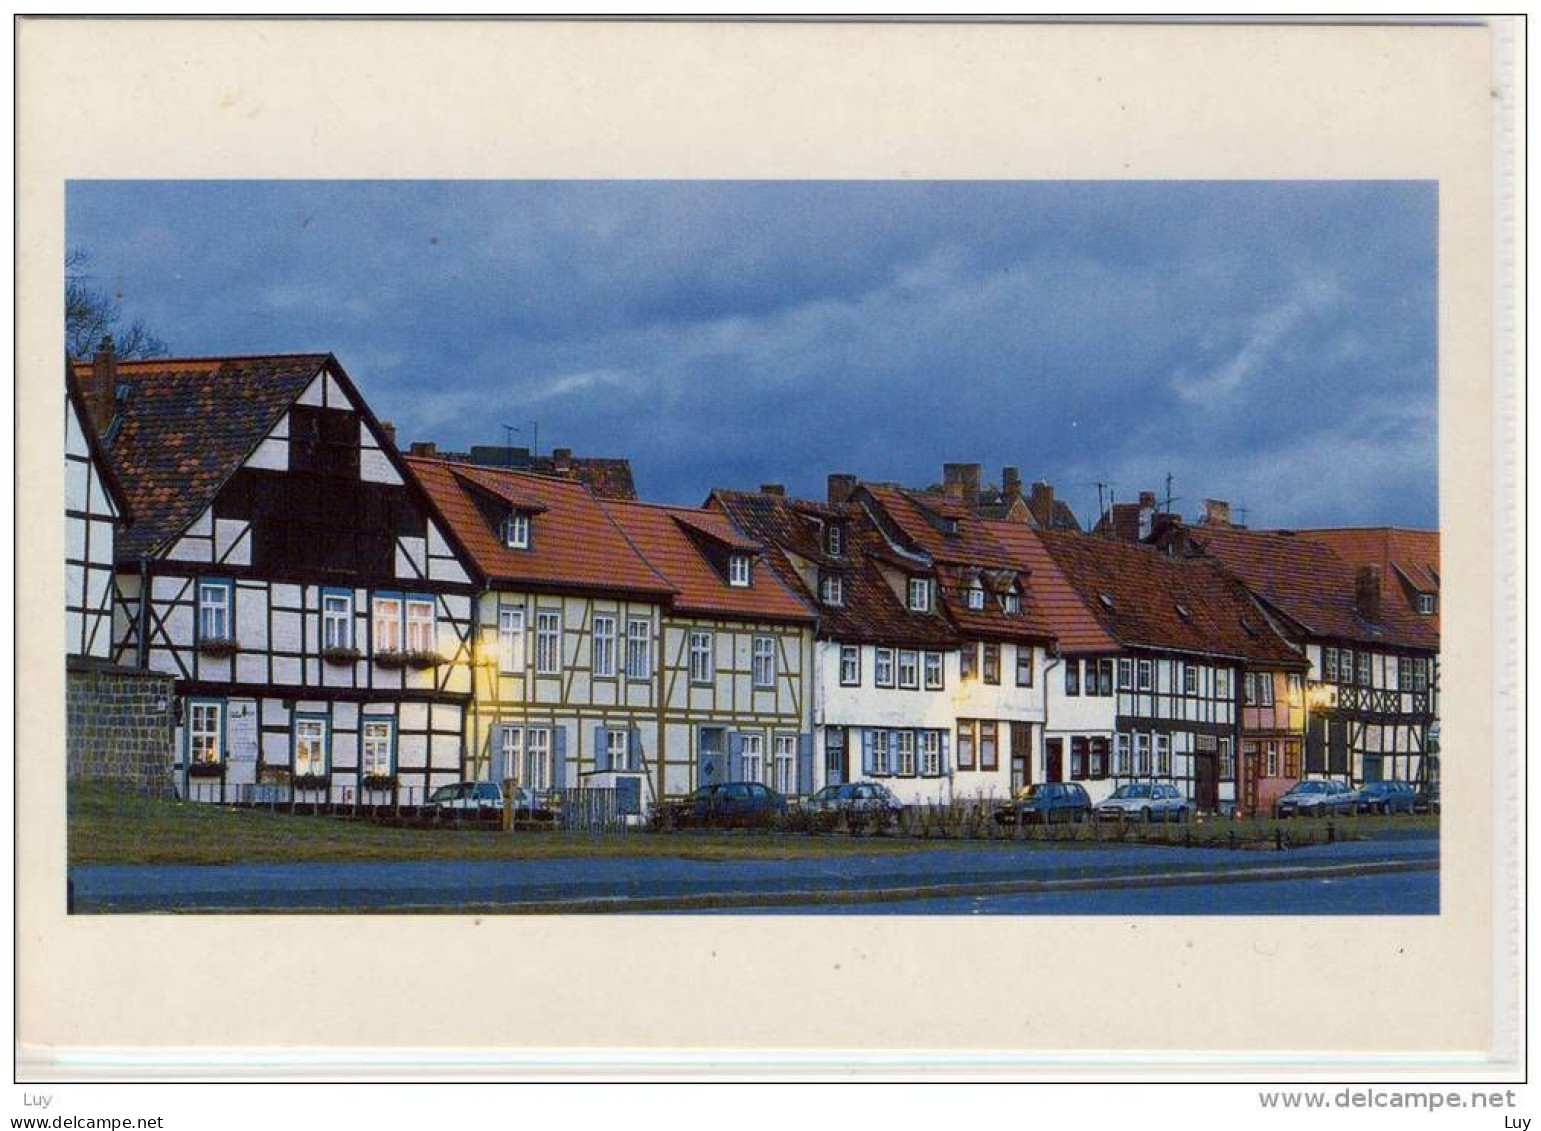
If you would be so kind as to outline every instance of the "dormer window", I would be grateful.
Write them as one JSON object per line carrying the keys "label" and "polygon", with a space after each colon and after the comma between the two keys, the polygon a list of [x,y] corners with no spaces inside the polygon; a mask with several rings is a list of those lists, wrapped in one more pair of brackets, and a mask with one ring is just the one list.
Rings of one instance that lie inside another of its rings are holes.
{"label": "dormer window", "polygon": [[984,609],[985,595],[983,586],[976,580],[970,587],[967,594],[967,607],[971,610],[979,611]]}
{"label": "dormer window", "polygon": [[1004,611],[1009,615],[1018,615],[1020,612],[1020,594],[1014,589],[1006,592],[1002,597],[1002,606]]}
{"label": "dormer window", "polygon": [[920,612],[927,612],[930,608],[930,583],[928,579],[922,578],[910,578],[908,585],[908,606],[911,611]]}
{"label": "dormer window", "polygon": [[843,533],[839,524],[833,523],[828,527],[827,536],[827,551],[829,555],[836,557],[843,555]]}
{"label": "dormer window", "polygon": [[1420,615],[1427,616],[1431,616],[1435,613],[1436,607],[1436,599],[1434,595],[1429,593],[1419,593],[1417,597],[1417,610]]}
{"label": "dormer window", "polygon": [[827,606],[840,606],[844,604],[843,593],[843,578],[837,574],[825,574],[821,582],[821,601]]}
{"label": "dormer window", "polygon": [[514,512],[503,520],[501,531],[502,542],[506,547],[514,549],[528,549],[530,544],[530,515],[520,512]]}
{"label": "dormer window", "polygon": [[729,560],[729,585],[736,587],[749,587],[751,575],[750,557],[745,554],[732,554]]}

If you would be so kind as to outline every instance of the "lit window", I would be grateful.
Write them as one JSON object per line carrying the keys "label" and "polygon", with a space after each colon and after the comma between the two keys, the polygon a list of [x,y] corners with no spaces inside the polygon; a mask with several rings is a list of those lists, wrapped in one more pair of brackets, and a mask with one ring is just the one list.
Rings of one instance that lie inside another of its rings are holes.
{"label": "lit window", "polygon": [[561,638],[562,634],[561,613],[555,610],[539,610],[537,614],[536,639],[536,670],[538,674],[547,675],[559,674],[561,670]]}
{"label": "lit window", "polygon": [[406,601],[406,642],[407,650],[413,652],[433,652],[437,648],[435,617],[435,605],[432,599],[408,597]]}
{"label": "lit window", "polygon": [[529,548],[530,528],[530,519],[528,514],[516,512],[505,518],[502,527],[502,539],[506,547],[518,549],[525,549]]}
{"label": "lit window", "polygon": [[393,773],[394,724],[392,719],[365,717],[362,723],[361,744],[361,761],[363,774],[386,776]]}
{"label": "lit window", "polygon": [[327,773],[327,722],[324,716],[296,716],[293,725],[294,759],[293,772],[297,775],[318,775]]}
{"label": "lit window", "polygon": [[771,636],[755,636],[753,643],[753,685],[757,688],[774,688],[776,684],[776,640]]}
{"label": "lit window", "polygon": [[323,648],[352,648],[353,597],[351,593],[324,592],[322,598],[322,626]]}
{"label": "lit window", "polygon": [[876,687],[894,687],[894,654],[892,649],[878,648],[875,652],[874,670]]}
{"label": "lit window", "polygon": [[592,641],[594,676],[602,678],[612,678],[616,675],[617,655],[617,620],[615,616],[606,614],[596,614],[593,620]]}
{"label": "lit window", "polygon": [[898,684],[900,688],[915,689],[919,688],[919,656],[917,652],[912,650],[901,650],[898,654]]}
{"label": "lit window", "polygon": [[626,675],[628,680],[648,680],[651,675],[651,623],[648,619],[634,618],[628,620],[626,650]]}
{"label": "lit window", "polygon": [[925,687],[929,690],[941,690],[944,686],[944,678],[943,655],[938,652],[925,652],[924,657]]}
{"label": "lit window", "polygon": [[525,612],[524,608],[504,607],[499,609],[499,619],[498,626],[500,657],[500,670],[505,673],[520,673],[524,667],[524,644]]}
{"label": "lit window", "polygon": [[198,624],[200,640],[227,640],[232,638],[231,625],[231,583],[224,581],[205,581],[198,584]]}
{"label": "lit window", "polygon": [[908,605],[910,610],[918,612],[927,612],[930,607],[930,584],[928,579],[922,578],[910,578],[908,585]]}
{"label": "lit window", "polygon": [[223,706],[220,702],[191,701],[188,706],[188,750],[190,764],[217,764],[222,761],[223,743]]}
{"label": "lit window", "polygon": [[729,579],[730,585],[737,587],[749,587],[751,578],[750,559],[747,555],[739,554],[730,555],[730,562]]}
{"label": "lit window", "polygon": [[778,735],[774,737],[773,758],[773,789],[784,794],[796,793],[796,759],[798,738],[794,735]]}
{"label": "lit window", "polygon": [[826,574],[823,578],[821,584],[821,598],[823,603],[828,606],[843,606],[843,578],[836,574]]}
{"label": "lit window", "polygon": [[402,601],[399,596],[376,594],[372,603],[372,630],[373,648],[376,653],[387,652],[397,652],[401,650],[401,629]]}
{"label": "lit window", "polygon": [[860,666],[860,649],[856,646],[842,646],[840,652],[840,682],[842,686],[859,686],[861,681]]}
{"label": "lit window", "polygon": [[689,652],[689,667],[691,683],[708,684],[712,682],[714,673],[713,664],[713,635],[709,632],[698,631],[690,633]]}
{"label": "lit window", "polygon": [[763,735],[744,733],[742,737],[742,768],[743,780],[758,782],[762,780],[764,768],[763,763]]}

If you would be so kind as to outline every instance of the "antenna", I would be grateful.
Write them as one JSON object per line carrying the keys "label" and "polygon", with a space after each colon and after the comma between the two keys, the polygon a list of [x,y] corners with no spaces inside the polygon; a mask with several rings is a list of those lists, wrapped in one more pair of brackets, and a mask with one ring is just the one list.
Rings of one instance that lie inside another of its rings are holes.
{"label": "antenna", "polygon": [[[505,431],[505,444],[508,466],[513,467],[512,444],[511,436],[522,433],[522,428],[506,423],[502,425]],[[529,423],[532,433],[531,458],[538,456],[538,421]]]}
{"label": "antenna", "polygon": [[1239,502],[1236,511],[1238,518],[1238,525],[1245,528],[1246,524],[1246,517],[1248,510],[1243,500]]}
{"label": "antenna", "polygon": [[1172,495],[1172,487],[1174,479],[1173,475],[1170,471],[1166,474],[1165,481],[1166,488],[1165,497],[1161,502],[1163,512],[1167,514],[1171,514],[1171,504],[1177,501],[1181,501],[1180,498]]}

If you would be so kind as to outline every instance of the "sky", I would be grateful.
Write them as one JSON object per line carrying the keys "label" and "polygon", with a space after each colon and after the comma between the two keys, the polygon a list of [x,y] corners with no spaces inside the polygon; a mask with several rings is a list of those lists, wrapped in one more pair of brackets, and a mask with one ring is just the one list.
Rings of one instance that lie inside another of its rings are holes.
{"label": "sky", "polygon": [[1251,526],[1437,525],[1437,194],[1434,182],[563,182],[87,181],[67,188],[67,243],[90,253],[92,279],[182,355],[332,352],[401,441],[433,440],[443,449],[512,442],[630,460],[643,499],[698,505],[712,488],[782,483],[791,494],[822,498],[831,471],[923,487],[940,481],[943,462],[980,462],[986,484],[1014,465],[1025,482],[1048,481],[1086,524],[1096,519],[1099,481],[1118,502],[1172,485],[1173,511],[1196,518],[1206,497],[1229,500]]}

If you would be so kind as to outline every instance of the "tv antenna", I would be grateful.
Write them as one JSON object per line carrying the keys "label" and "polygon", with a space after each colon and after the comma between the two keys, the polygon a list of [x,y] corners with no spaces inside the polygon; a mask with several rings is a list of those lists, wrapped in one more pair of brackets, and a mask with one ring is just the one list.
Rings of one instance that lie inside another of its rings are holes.
{"label": "tv antenna", "polygon": [[[504,423],[502,426],[505,431],[505,444],[506,454],[509,462],[509,466],[513,466],[512,458],[512,436],[522,434],[521,427]],[[538,456],[538,422],[530,422],[532,440],[530,453],[532,457]]]}

